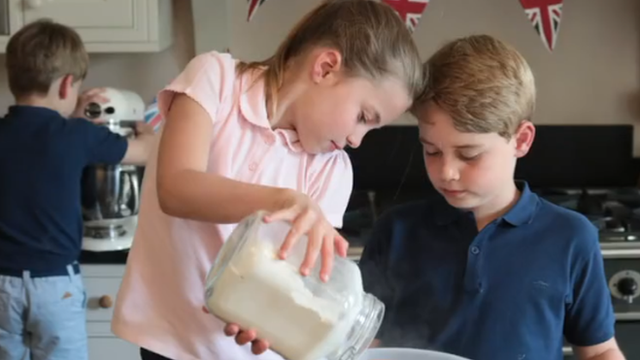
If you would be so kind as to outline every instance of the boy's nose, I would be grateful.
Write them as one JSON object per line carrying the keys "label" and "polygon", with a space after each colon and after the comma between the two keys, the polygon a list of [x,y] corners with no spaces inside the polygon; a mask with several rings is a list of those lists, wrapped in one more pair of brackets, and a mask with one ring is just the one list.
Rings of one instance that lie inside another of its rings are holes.
{"label": "boy's nose", "polygon": [[451,181],[455,181],[459,180],[459,172],[455,167],[448,164],[443,164],[441,171],[441,176],[443,181],[447,182]]}

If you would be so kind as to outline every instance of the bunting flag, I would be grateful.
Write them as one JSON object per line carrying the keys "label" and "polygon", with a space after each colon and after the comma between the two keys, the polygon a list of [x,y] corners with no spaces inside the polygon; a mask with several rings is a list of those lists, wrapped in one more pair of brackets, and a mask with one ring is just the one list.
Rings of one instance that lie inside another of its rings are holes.
{"label": "bunting flag", "polygon": [[409,30],[413,32],[418,25],[422,15],[428,4],[430,0],[382,0],[382,2],[387,4],[394,8],[399,15],[406,24]]}
{"label": "bunting flag", "polygon": [[555,47],[560,28],[562,13],[562,6],[563,0],[520,0],[525,12],[534,28],[541,38],[544,44],[549,51],[553,51]]}
{"label": "bunting flag", "polygon": [[[250,21],[253,17],[257,11],[257,9],[267,1],[268,0],[248,0],[249,4],[248,12],[247,21]],[[210,0],[213,1],[219,1],[217,0]]]}
{"label": "bunting flag", "polygon": [[160,127],[163,122],[163,118],[159,111],[157,100],[157,97],[154,98],[145,111],[144,117],[146,123],[152,126],[157,133]]}

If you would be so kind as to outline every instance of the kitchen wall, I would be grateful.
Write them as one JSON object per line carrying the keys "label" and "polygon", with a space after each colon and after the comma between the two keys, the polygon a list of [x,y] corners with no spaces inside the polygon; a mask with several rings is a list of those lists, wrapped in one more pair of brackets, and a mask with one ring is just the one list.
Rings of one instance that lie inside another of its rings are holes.
{"label": "kitchen wall", "polygon": [[[640,0],[565,0],[563,20],[556,50],[552,53],[548,52],[528,21],[518,0],[431,0],[415,35],[421,54],[425,58],[446,41],[461,36],[477,33],[489,33],[515,45],[529,61],[536,75],[539,92],[538,108],[534,120],[541,124],[593,124],[640,123]],[[211,17],[200,13],[197,38],[228,40],[214,42],[219,49],[229,46],[234,55],[248,60],[268,57],[292,25],[321,0],[272,0],[265,2],[251,22],[246,22],[247,2],[234,0],[192,0],[196,2],[211,4]],[[131,89],[138,92],[147,100],[176,75],[194,53],[194,37],[190,0],[174,0],[175,16],[175,37],[182,42],[161,53],[151,54],[111,54],[93,55],[87,86],[113,86]],[[0,72],[0,108],[5,108],[11,101],[4,73]],[[399,124],[411,124],[414,120],[407,116],[399,120]],[[640,156],[640,141],[636,141],[636,152]],[[640,127],[635,138],[640,139]]]}
{"label": "kitchen wall", "polygon": [[[553,54],[547,51],[525,15],[519,0],[431,0],[415,33],[415,38],[421,53],[425,59],[447,40],[475,33],[487,33],[498,37],[516,46],[528,60],[536,76],[539,93],[538,107],[534,121],[540,124],[640,124],[640,0],[564,0],[564,14],[557,46]],[[211,3],[206,0],[192,0],[209,7],[206,12],[217,13],[226,12],[228,23],[198,24],[202,29],[197,35],[199,44],[210,40],[210,46],[229,47],[236,56],[246,59],[259,59],[268,57],[296,20],[321,0],[270,0],[263,5],[250,23],[245,22],[247,2],[230,0]],[[398,123],[413,124],[413,119],[406,115]],[[220,40],[220,34],[226,32],[227,43]],[[640,156],[640,141],[636,141],[636,153]],[[640,130],[635,137],[640,140]],[[203,23],[207,20],[203,13]]]}
{"label": "kitchen wall", "polygon": [[[88,76],[85,82],[85,87],[104,86],[110,86],[128,89],[138,92],[146,101],[150,101],[158,90],[171,81],[194,55],[193,30],[191,4],[189,0],[173,0],[174,16],[174,42],[172,47],[160,53],[138,54],[90,54],[90,67]],[[4,114],[6,107],[13,101],[9,90],[5,72],[3,68],[0,72],[0,114]],[[0,63],[4,64],[3,54],[0,58]]]}

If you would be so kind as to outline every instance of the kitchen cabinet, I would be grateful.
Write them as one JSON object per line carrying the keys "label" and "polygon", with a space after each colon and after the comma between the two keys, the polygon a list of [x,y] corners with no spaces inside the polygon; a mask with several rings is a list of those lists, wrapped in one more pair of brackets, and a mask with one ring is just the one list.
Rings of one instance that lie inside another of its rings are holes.
{"label": "kitchen cabinet", "polygon": [[87,295],[87,326],[89,353],[89,360],[140,360],[139,347],[116,337],[111,331],[111,322],[115,300],[124,273],[125,265],[81,265],[81,271]]}
{"label": "kitchen cabinet", "polygon": [[168,47],[172,41],[172,11],[171,0],[104,0],[98,1],[76,0],[0,0],[0,52],[4,53],[8,39],[24,25],[40,18],[48,18],[74,28],[80,35],[89,53],[150,52],[158,52]]}

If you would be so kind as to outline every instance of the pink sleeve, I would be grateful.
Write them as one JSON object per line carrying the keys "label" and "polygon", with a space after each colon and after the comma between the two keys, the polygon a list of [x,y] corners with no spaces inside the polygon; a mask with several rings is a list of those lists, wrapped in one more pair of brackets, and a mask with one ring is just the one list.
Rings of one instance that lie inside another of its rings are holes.
{"label": "pink sleeve", "polygon": [[332,155],[323,165],[321,169],[317,172],[312,184],[310,196],[318,202],[326,217],[333,226],[337,228],[341,228],[345,212],[351,195],[353,184],[353,170],[347,152],[341,151]]}
{"label": "pink sleeve", "polygon": [[165,88],[158,95],[158,108],[164,119],[176,94],[181,93],[185,94],[197,102],[209,115],[213,121],[215,121],[218,107],[224,96],[225,90],[235,77],[235,61],[228,55],[215,52],[210,52],[199,55],[192,59],[183,71]]}

